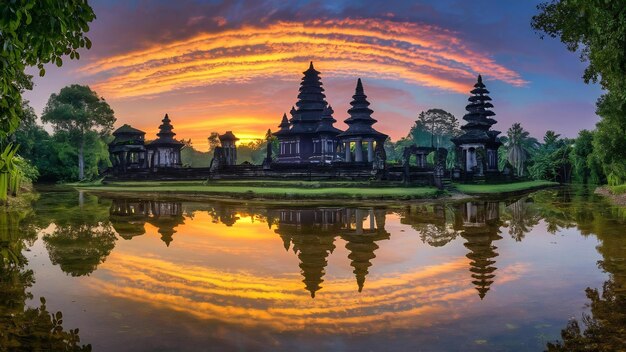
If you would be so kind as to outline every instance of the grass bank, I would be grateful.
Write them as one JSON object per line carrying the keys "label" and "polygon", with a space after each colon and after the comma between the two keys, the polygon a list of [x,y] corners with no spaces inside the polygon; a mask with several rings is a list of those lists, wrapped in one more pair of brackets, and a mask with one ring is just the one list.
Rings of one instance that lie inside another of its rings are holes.
{"label": "grass bank", "polygon": [[530,191],[559,185],[560,183],[548,181],[537,180],[533,181],[526,181],[510,183],[494,184],[454,184],[455,187],[459,192],[471,195],[490,195],[507,194]]}
{"label": "grass bank", "polygon": [[619,195],[626,194],[626,184],[621,184],[623,185],[611,186],[607,186],[612,194],[617,195]]}
{"label": "grass bank", "polygon": [[148,181],[139,181],[137,182],[115,182],[103,184],[76,185],[75,188],[91,191],[110,193],[118,192],[147,194],[164,196],[181,195],[185,196],[194,195],[208,195],[241,199],[253,199],[257,198],[268,199],[344,199],[395,200],[428,199],[436,198],[444,193],[433,187],[403,187],[395,186],[377,187],[365,182],[281,181],[213,181],[209,183],[198,181],[170,181],[166,182]]}
{"label": "grass bank", "polygon": [[603,186],[596,188],[595,193],[600,194],[604,196],[610,200],[613,204],[621,206],[626,206],[626,185],[619,185],[617,186]]}
{"label": "grass bank", "polygon": [[[251,180],[234,181],[228,180],[206,182],[200,181],[133,181],[101,183],[100,182],[77,184],[71,186],[82,190],[127,196],[138,195],[145,197],[165,199],[180,198],[239,200],[255,200],[292,201],[305,200],[309,203],[317,201],[327,203],[335,201],[367,201],[371,202],[386,201],[398,201],[434,199],[449,195],[447,191],[441,191],[433,187],[419,186],[404,186],[400,183],[368,181],[329,181]],[[555,182],[545,181],[527,181],[501,184],[454,184],[457,192],[452,195],[457,199],[473,196],[511,195],[559,185]]]}

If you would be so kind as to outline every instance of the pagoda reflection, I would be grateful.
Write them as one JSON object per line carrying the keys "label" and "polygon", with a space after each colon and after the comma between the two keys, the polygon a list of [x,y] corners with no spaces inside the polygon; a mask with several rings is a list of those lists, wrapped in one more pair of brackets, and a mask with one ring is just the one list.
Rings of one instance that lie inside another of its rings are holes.
{"label": "pagoda reflection", "polygon": [[312,297],[320,290],[328,261],[328,256],[336,249],[335,240],[339,235],[346,243],[346,248],[351,253],[347,256],[351,261],[359,292],[361,292],[371,264],[371,260],[376,257],[374,253],[378,248],[377,241],[390,238],[390,234],[384,230],[385,220],[385,209],[315,208],[313,209],[285,209],[271,210],[267,216],[277,225],[275,231],[281,238],[286,250],[292,249],[297,255],[300,261],[300,267],[305,287]]}
{"label": "pagoda reflection", "polygon": [[470,252],[465,256],[471,260],[470,265],[471,277],[481,300],[484,298],[494,281],[495,273],[497,269],[494,265],[496,262],[494,258],[498,256],[497,247],[493,245],[493,242],[503,238],[499,235],[502,224],[500,219],[499,202],[468,202],[456,206],[454,227],[466,241],[464,245]]}
{"label": "pagoda reflection", "polygon": [[182,208],[181,202],[174,202],[143,200],[114,199],[110,208],[110,220],[113,227],[118,234],[123,238],[128,240],[141,235],[145,234],[145,223],[153,225],[161,236],[161,239],[168,247],[173,240],[173,236],[176,232],[176,227],[185,223]]}

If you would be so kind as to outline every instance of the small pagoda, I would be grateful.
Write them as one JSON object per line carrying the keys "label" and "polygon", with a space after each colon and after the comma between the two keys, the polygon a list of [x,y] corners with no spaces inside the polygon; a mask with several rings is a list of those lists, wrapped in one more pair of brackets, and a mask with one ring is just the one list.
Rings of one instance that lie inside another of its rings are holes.
{"label": "small pagoda", "polygon": [[127,124],[125,124],[112,133],[114,140],[108,146],[111,163],[114,170],[125,172],[129,169],[138,169],[145,168],[147,164],[146,156],[147,152],[144,144],[145,132],[137,129]]}
{"label": "small pagoda", "polygon": [[491,110],[493,107],[489,93],[482,79],[481,75],[478,75],[477,82],[474,87],[468,100],[470,102],[466,107],[467,114],[462,118],[468,122],[460,128],[464,131],[464,134],[451,140],[456,145],[457,159],[462,174],[468,177],[475,176],[483,176],[489,172],[498,172],[498,149],[502,144],[497,137],[501,132],[490,129],[497,121],[492,117],[496,114]]}
{"label": "small pagoda", "polygon": [[181,166],[181,150],[184,144],[174,139],[175,134],[168,114],[165,115],[159,128],[159,133],[157,133],[157,138],[146,146],[148,153],[149,166],[152,168],[177,168]]}
{"label": "small pagoda", "polygon": [[237,154],[236,143],[239,139],[234,135],[232,131],[227,131],[218,137],[220,141],[221,147],[223,153],[224,161],[225,165],[231,166],[237,164]]}
{"label": "small pagoda", "polygon": [[[348,126],[348,129],[337,136],[337,137],[343,145],[345,156],[344,162],[374,162],[374,150],[378,144],[382,145],[387,138],[387,135],[377,131],[371,126],[378,121],[370,117],[373,112],[369,107],[370,104],[365,94],[361,79],[359,77],[356,87],[352,102],[350,104],[352,107],[348,110],[349,118],[344,121]],[[363,144],[367,144],[367,155],[364,157]],[[354,142],[354,159],[351,147]]]}

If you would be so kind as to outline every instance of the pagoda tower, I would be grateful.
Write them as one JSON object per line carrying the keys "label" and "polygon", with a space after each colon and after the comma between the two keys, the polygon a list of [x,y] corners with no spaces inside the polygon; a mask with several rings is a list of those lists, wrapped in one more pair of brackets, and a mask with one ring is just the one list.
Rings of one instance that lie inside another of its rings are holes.
{"label": "pagoda tower", "polygon": [[275,135],[273,136],[278,136],[285,135],[289,133],[290,124],[288,120],[286,112],[285,114],[284,112],[281,122],[278,126],[279,127],[279,131],[272,133]]}
{"label": "pagoda tower", "polygon": [[469,103],[466,107],[467,114],[462,118],[468,122],[460,128],[465,132],[459,137],[452,139],[457,149],[457,157],[463,173],[468,173],[479,176],[483,176],[485,172],[498,172],[498,149],[502,144],[497,137],[501,132],[490,129],[497,121],[492,117],[496,114],[491,110],[493,107],[492,100],[486,87],[482,80],[482,76],[478,75],[477,81],[470,93],[472,94],[468,99]]}
{"label": "pagoda tower", "polygon": [[[384,220],[380,224],[381,218],[380,213],[373,210],[369,211],[370,223],[370,229],[362,229],[362,226],[358,226],[359,230],[348,233],[344,232],[341,236],[346,242],[345,248],[350,252],[348,257],[351,261],[350,265],[354,268],[353,272],[355,275],[358,287],[358,292],[362,292],[365,280],[371,266],[372,266],[371,260],[376,258],[375,252],[379,247],[376,243],[377,241],[389,239],[390,235],[384,228]],[[366,219],[362,216],[357,215],[356,221],[361,223]],[[382,216],[383,220],[385,215],[383,212]]]}
{"label": "pagoda tower", "polygon": [[158,232],[161,236],[161,240],[169,247],[169,245],[173,240],[173,235],[177,232],[175,228],[184,223],[184,218],[182,214],[182,204],[174,202],[163,202],[157,201],[155,202],[151,202],[150,207],[150,211],[152,216],[148,218],[147,222],[156,227]]}
{"label": "pagoda tower", "polygon": [[168,114],[165,115],[159,128],[159,133],[156,134],[158,138],[147,145],[149,165],[151,168],[172,167],[181,167],[181,150],[184,144],[174,139],[175,134]]}
{"label": "pagoda tower", "polygon": [[[344,146],[345,156],[344,162],[374,162],[374,153],[375,143],[383,143],[388,136],[377,131],[371,126],[378,121],[370,117],[373,112],[369,107],[370,104],[365,94],[361,79],[359,77],[356,87],[352,102],[350,104],[352,107],[348,110],[349,118],[344,121],[348,126],[348,129],[337,136]],[[363,143],[367,144],[367,154],[364,158]],[[353,142],[355,145],[354,158],[352,157],[351,146]]]}
{"label": "pagoda tower", "polygon": [[[290,113],[292,117],[289,121],[290,128],[282,121],[280,126],[282,130],[274,134],[278,138],[280,150],[277,162],[291,162],[296,163],[309,162],[311,157],[315,154],[314,144],[313,140],[316,139],[320,144],[319,135],[317,129],[321,121],[325,110],[328,105],[320,77],[320,72],[315,69],[311,61],[309,67],[303,74],[296,103]],[[321,154],[321,148],[317,155]]]}
{"label": "pagoda tower", "polygon": [[496,275],[495,258],[498,256],[497,249],[493,242],[503,238],[499,235],[500,231],[500,227],[502,223],[499,218],[499,204],[496,202],[469,202],[464,204],[460,204],[455,215],[455,222],[454,229],[460,231],[462,237],[467,241],[463,244],[469,251],[466,256],[470,261],[470,272],[473,280],[472,283],[478,292],[480,299],[483,299],[493,283]]}
{"label": "pagoda tower", "polygon": [[310,292],[311,297],[314,298],[317,291],[321,289],[321,283],[324,281],[325,269],[328,263],[327,258],[331,252],[335,249],[334,236],[321,236],[306,234],[302,235],[295,235],[292,237],[293,245],[293,251],[297,254],[300,261],[299,267],[304,278],[302,282],[305,284],[306,290]]}

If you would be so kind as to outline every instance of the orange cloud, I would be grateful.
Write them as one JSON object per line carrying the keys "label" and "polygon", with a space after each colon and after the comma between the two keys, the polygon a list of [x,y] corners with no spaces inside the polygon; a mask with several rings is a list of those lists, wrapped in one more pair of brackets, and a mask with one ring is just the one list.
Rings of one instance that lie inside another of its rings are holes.
{"label": "orange cloud", "polygon": [[103,74],[106,78],[96,83],[94,87],[102,95],[113,98],[124,98],[155,95],[173,90],[263,79],[287,79],[297,81],[306,61],[310,59],[319,62],[325,76],[346,77],[361,76],[404,81],[418,85],[466,94],[469,85],[477,73],[515,85],[522,85],[526,83],[517,73],[497,63],[486,54],[472,50],[455,33],[437,27],[414,23],[367,19],[345,19],[341,20],[317,20],[305,22],[279,22],[263,27],[245,27],[214,33],[200,34],[189,39],[162,44],[146,49],[103,58],[80,69],[88,75]]}
{"label": "orange cloud", "polygon": [[[397,328],[427,326],[456,318],[464,312],[459,310],[454,314],[447,313],[451,304],[455,304],[459,307],[469,306],[461,303],[477,297],[475,289],[471,287],[468,271],[468,262],[465,258],[427,267],[416,268],[404,273],[388,273],[383,276],[369,278],[367,290],[361,294],[356,293],[356,285],[353,278],[338,278],[328,281],[323,291],[313,301],[303,289],[299,278],[240,271],[224,270],[202,266],[196,266],[115,252],[107,260],[98,271],[106,273],[107,280],[95,278],[89,282],[90,289],[104,294],[154,306],[160,309],[170,309],[202,319],[218,319],[223,322],[251,328],[258,327],[284,331],[306,330],[316,333],[338,332],[351,333],[367,329],[368,333]],[[499,270],[498,284],[518,279],[527,268],[522,265],[513,265]]]}

